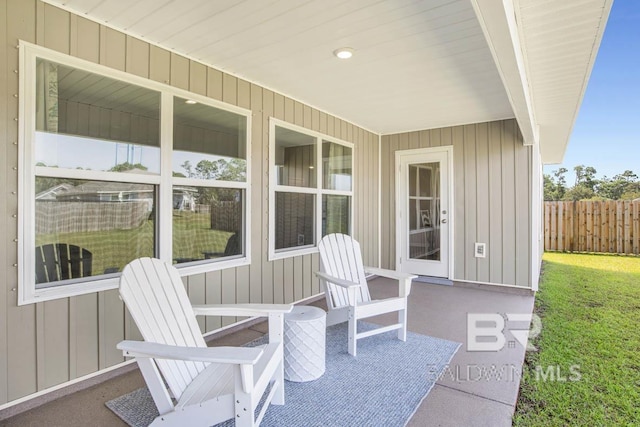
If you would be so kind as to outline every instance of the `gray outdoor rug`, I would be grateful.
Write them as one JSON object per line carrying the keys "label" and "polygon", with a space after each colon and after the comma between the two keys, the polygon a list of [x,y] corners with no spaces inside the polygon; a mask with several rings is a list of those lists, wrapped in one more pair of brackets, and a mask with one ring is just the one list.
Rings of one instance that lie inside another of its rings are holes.
{"label": "gray outdoor rug", "polygon": [[[401,426],[405,425],[432,387],[459,347],[459,343],[408,332],[407,342],[395,340],[396,330],[358,341],[358,355],[355,359],[347,353],[347,323],[327,328],[326,353],[326,372],[321,378],[310,382],[285,382],[285,406],[272,405],[267,411],[261,425],[286,427],[303,426]],[[158,413],[146,387],[105,403],[107,407],[132,427],[147,427]],[[373,325],[359,321],[358,331],[371,329]],[[252,346],[267,342],[266,336],[247,345]],[[233,419],[218,426],[233,426]]]}

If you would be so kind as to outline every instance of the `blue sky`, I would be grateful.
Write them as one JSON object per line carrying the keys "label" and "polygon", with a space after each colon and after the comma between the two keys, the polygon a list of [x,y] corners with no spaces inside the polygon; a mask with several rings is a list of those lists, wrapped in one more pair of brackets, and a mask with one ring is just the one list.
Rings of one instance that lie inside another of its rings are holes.
{"label": "blue sky", "polygon": [[572,185],[574,178],[573,167],[582,164],[595,167],[598,177],[605,175],[610,177],[629,169],[640,175],[640,0],[615,0],[609,18],[587,89],[569,143],[563,164],[545,166],[545,174],[564,166],[570,171],[567,175],[567,182]]}

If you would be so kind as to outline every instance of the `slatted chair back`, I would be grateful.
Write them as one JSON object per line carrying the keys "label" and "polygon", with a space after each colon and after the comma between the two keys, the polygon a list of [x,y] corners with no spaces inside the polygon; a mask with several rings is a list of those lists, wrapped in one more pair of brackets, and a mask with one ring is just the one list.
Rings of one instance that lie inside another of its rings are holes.
{"label": "slatted chair back", "polygon": [[[342,234],[329,234],[322,239],[318,246],[320,254],[321,267],[321,271],[337,278],[361,284],[360,288],[356,292],[356,300],[359,302],[367,302],[371,300],[370,294],[365,276],[360,247],[359,243],[350,236]],[[343,287],[328,282],[325,283],[327,295],[327,302],[332,309],[347,306],[349,305],[348,295],[348,291]]]}
{"label": "slatted chair back", "polygon": [[239,232],[236,232],[230,236],[225,247],[224,254],[225,257],[230,256],[238,255],[242,254],[242,250],[240,237]]}
{"label": "slatted chair back", "polygon": [[[177,270],[172,266],[160,260],[151,258],[141,258],[131,262],[123,271],[120,281],[120,294],[145,341],[178,346],[206,347],[206,345],[182,281]],[[156,364],[175,398],[179,399],[185,389],[207,365],[206,363],[160,359],[156,359]]]}
{"label": "slatted chair back", "polygon": [[35,252],[35,261],[36,283],[45,283],[69,279],[87,277],[92,275],[92,253],[86,249],[74,245],[70,245],[63,243],[49,244],[36,247]]}

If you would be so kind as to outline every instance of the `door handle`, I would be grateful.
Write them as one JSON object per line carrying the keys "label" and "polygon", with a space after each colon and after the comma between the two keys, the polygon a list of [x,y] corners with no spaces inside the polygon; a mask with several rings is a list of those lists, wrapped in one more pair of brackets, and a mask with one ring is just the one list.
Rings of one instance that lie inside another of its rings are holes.
{"label": "door handle", "polygon": [[441,222],[444,223],[442,224],[447,223],[447,219],[442,219]]}

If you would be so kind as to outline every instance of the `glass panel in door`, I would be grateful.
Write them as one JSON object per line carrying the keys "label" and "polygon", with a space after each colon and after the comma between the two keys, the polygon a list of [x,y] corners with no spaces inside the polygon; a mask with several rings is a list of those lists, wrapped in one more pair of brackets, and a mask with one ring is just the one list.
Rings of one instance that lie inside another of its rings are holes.
{"label": "glass panel in door", "polygon": [[409,259],[441,261],[440,223],[439,219],[440,197],[440,162],[432,162],[407,165],[409,169],[408,202],[409,211],[408,213]]}

